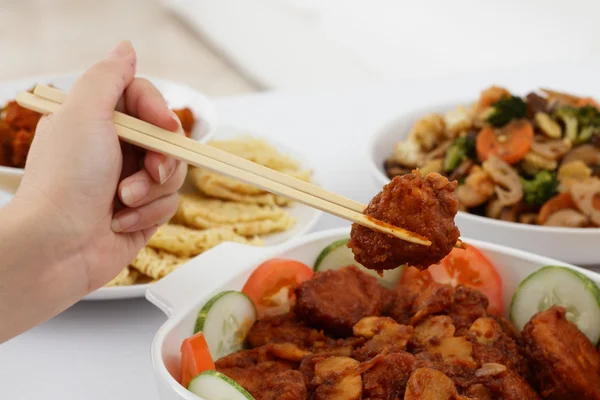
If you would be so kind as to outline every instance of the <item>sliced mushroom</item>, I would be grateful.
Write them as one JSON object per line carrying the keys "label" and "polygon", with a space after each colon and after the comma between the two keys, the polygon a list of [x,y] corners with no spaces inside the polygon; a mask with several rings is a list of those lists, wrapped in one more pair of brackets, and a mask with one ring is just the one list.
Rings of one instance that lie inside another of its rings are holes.
{"label": "sliced mushroom", "polygon": [[537,214],[535,213],[524,213],[520,215],[519,214],[518,221],[521,223],[526,224],[535,225],[537,221]]}
{"label": "sliced mushroom", "polygon": [[495,363],[485,363],[479,369],[475,371],[474,375],[477,377],[485,377],[499,375],[507,371],[507,367],[501,364]]}
{"label": "sliced mushroom", "polygon": [[541,156],[551,160],[557,160],[567,154],[572,147],[572,145],[570,141],[566,139],[554,140],[543,140],[536,137],[531,145],[531,151]]}
{"label": "sliced mushroom", "polygon": [[584,144],[573,149],[562,159],[562,165],[576,160],[582,161],[589,166],[597,165],[600,164],[600,149],[592,145],[588,144]]}
{"label": "sliced mushroom", "polygon": [[517,204],[523,197],[523,188],[518,174],[512,167],[496,156],[490,156],[483,164],[483,169],[486,170],[497,184],[495,190],[499,200],[505,206]]}
{"label": "sliced mushroom", "polygon": [[425,162],[439,158],[443,158],[446,152],[451,145],[453,141],[454,140],[446,140],[429,152],[424,155],[423,162]]}
{"label": "sliced mushroom", "polygon": [[562,134],[562,130],[561,126],[546,113],[542,112],[536,112],[534,119],[536,124],[543,133],[548,137],[556,139],[560,138]]}
{"label": "sliced mushroom", "polygon": [[566,227],[584,227],[588,225],[589,221],[587,217],[579,212],[575,210],[571,209],[562,209],[550,215],[544,224],[545,226]]}
{"label": "sliced mushroom", "polygon": [[595,225],[600,225],[600,209],[596,207],[598,201],[597,198],[600,198],[600,179],[596,178],[581,182],[574,182],[570,185],[571,195],[578,209],[592,221]]}
{"label": "sliced mushroom", "polygon": [[346,357],[330,357],[317,362],[315,369],[315,383],[319,385],[316,390],[315,395],[315,399],[346,400],[358,400],[361,398],[363,385],[361,375],[358,369],[360,363],[352,358]]}
{"label": "sliced mushroom", "polygon": [[468,159],[464,159],[458,166],[450,175],[448,178],[450,181],[459,180],[466,177],[470,170],[475,164],[472,160]]}
{"label": "sliced mushroom", "polygon": [[473,166],[465,180],[465,184],[469,186],[476,191],[481,194],[488,197],[488,198],[492,196],[494,192],[494,182],[488,173],[479,166]]}
{"label": "sliced mushroom", "polygon": [[475,190],[469,185],[463,184],[458,187],[455,192],[460,204],[465,207],[469,208],[478,206],[484,203],[488,200],[490,196],[486,196]]}
{"label": "sliced mushroom", "polygon": [[438,315],[427,319],[416,326],[414,330],[415,335],[421,344],[427,345],[430,341],[443,339],[454,336],[455,330],[452,319],[448,316],[444,315]]}
{"label": "sliced mushroom", "polygon": [[501,213],[505,207],[503,203],[499,200],[497,198],[488,202],[487,206],[486,207],[486,216],[490,218],[499,219]]}
{"label": "sliced mushroom", "polygon": [[406,391],[404,396],[404,400],[451,400],[455,398],[457,394],[456,388],[453,382],[450,378],[440,371],[428,368],[420,368],[412,372],[406,386]]}
{"label": "sliced mushroom", "polygon": [[522,165],[525,170],[530,173],[532,172],[536,173],[542,170],[552,171],[556,169],[558,165],[557,161],[552,159],[547,158],[535,152],[531,151],[524,157]]}

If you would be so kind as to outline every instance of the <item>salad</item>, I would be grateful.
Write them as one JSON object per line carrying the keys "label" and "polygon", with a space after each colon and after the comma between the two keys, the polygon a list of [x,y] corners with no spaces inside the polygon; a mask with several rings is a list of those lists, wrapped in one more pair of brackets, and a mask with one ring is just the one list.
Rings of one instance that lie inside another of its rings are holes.
{"label": "salad", "polygon": [[600,227],[600,107],[595,100],[544,89],[532,92],[523,97],[516,95],[501,87],[493,86],[483,91],[475,103],[443,113],[427,115],[414,124],[406,140],[396,143],[393,154],[385,161],[384,167],[389,178],[408,173],[417,167],[424,174],[438,172],[459,183],[456,193],[463,211],[500,220],[538,225],[581,228]]}
{"label": "salad", "polygon": [[252,272],[241,291],[224,291],[213,296],[198,312],[195,329],[181,345],[181,375],[178,381],[190,391],[205,399],[259,400],[268,399],[409,399],[600,399],[600,357],[595,347],[600,337],[600,289],[585,276],[567,268],[550,266],[538,270],[522,282],[513,297],[509,312],[510,320],[504,318],[502,281],[494,265],[477,248],[455,249],[439,263],[423,271],[410,267],[387,270],[380,274],[356,263],[345,238],[325,247],[312,267],[294,260],[279,258],[266,261]]}

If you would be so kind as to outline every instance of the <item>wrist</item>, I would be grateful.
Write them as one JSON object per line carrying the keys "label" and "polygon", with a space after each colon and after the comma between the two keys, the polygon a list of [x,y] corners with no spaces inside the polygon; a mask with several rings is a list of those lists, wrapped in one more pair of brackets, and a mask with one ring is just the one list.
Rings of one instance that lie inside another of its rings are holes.
{"label": "wrist", "polygon": [[87,281],[85,276],[81,277],[81,269],[75,267],[80,253],[81,236],[74,231],[70,232],[68,226],[68,221],[52,212],[51,207],[40,201],[33,201],[17,196],[3,209],[2,221],[10,221],[10,233],[13,237],[15,251],[21,254],[28,262],[28,267],[37,274],[41,281],[58,279],[62,282],[61,286],[68,284],[70,288],[82,296],[85,295]]}

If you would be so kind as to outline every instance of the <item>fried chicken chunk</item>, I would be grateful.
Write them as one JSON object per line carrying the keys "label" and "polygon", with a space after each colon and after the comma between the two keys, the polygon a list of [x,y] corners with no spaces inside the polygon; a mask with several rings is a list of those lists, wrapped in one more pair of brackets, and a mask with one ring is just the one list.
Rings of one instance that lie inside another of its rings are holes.
{"label": "fried chicken chunk", "polygon": [[313,279],[304,282],[297,287],[295,292],[297,299],[295,311],[298,316],[312,325],[336,336],[351,336],[353,332],[352,327],[363,318],[369,316],[379,316],[383,307],[382,291],[376,279],[362,272],[353,265],[339,270],[331,270],[316,274]]}
{"label": "fried chicken chunk", "polygon": [[357,224],[352,225],[351,238],[348,244],[355,256],[355,260],[365,267],[375,270],[393,269],[405,264],[424,269],[445,257],[452,249],[459,237],[459,231],[454,222],[454,218],[458,210],[458,201],[454,193],[457,186],[457,182],[450,182],[446,178],[434,172],[423,178],[417,169],[413,173],[395,177],[380,193],[373,198],[363,213],[384,222],[409,230],[427,238],[431,241],[430,247],[404,241],[372,230]]}
{"label": "fried chicken chunk", "polygon": [[525,327],[522,334],[525,342],[527,352],[533,363],[542,398],[553,400],[566,399],[583,399],[596,400],[600,399],[600,357],[592,344],[576,325],[566,319],[566,310],[558,306],[554,306],[546,311],[536,314]]}
{"label": "fried chicken chunk", "polygon": [[326,343],[332,339],[327,338],[322,331],[318,331],[307,326],[296,318],[294,314],[289,313],[283,315],[264,318],[256,322],[249,331],[247,335],[246,340],[251,347],[259,347],[271,343],[291,343],[303,348],[309,348],[321,342]]}

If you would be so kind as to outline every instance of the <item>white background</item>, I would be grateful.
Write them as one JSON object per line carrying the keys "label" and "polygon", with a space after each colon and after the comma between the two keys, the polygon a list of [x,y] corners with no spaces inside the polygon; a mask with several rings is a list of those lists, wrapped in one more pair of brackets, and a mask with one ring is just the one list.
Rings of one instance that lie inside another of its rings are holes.
{"label": "white background", "polygon": [[[599,61],[582,65],[546,65],[510,71],[470,74],[443,81],[434,80],[353,88],[329,92],[262,94],[216,101],[222,122],[245,127],[278,139],[308,156],[309,163],[321,171],[326,186],[330,189],[363,202],[368,201],[378,190],[365,165],[365,142],[381,125],[401,112],[430,103],[476,96],[481,88],[492,83],[504,84],[516,91],[524,91],[539,86],[548,86],[600,97]],[[118,301],[99,303],[79,303],[56,318],[0,346],[0,399],[60,400],[79,399],[102,400],[157,399],[150,356],[150,346],[155,332],[166,318],[143,299],[131,301]],[[326,215],[316,229],[344,226],[345,222]]]}

